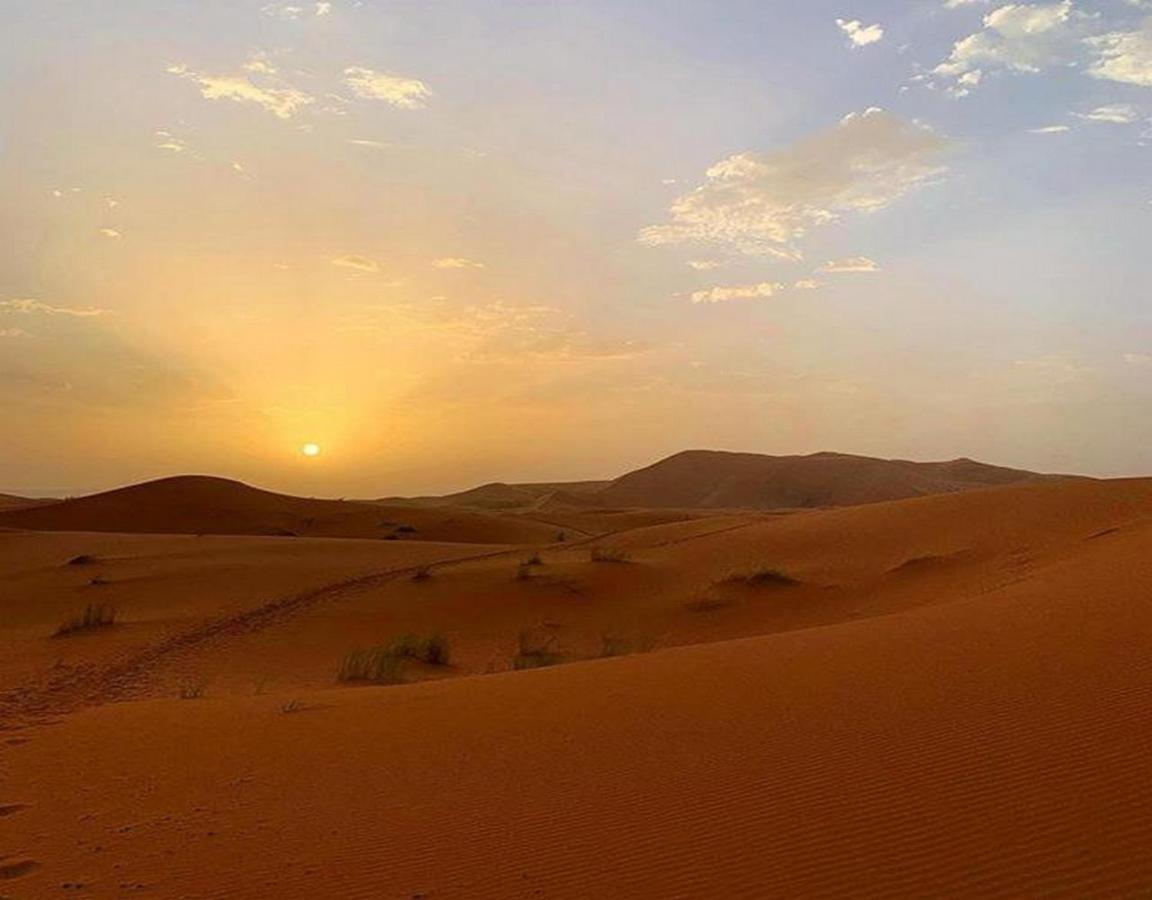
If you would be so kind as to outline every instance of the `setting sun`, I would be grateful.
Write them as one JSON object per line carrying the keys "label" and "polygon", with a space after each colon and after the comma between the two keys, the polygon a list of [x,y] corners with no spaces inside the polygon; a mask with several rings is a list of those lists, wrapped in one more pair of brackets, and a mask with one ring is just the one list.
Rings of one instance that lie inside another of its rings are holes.
{"label": "setting sun", "polygon": [[315,443],[307,443],[301,447],[300,451],[305,457],[314,458],[319,456],[321,452],[321,447]]}

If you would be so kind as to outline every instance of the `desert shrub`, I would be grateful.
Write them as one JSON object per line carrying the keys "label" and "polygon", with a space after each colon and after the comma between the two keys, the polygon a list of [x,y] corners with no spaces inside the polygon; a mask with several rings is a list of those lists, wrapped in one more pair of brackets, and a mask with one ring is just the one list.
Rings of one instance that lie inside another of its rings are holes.
{"label": "desert shrub", "polygon": [[114,606],[102,604],[88,604],[80,614],[62,623],[55,632],[55,636],[59,637],[111,628],[115,624],[117,614]]}
{"label": "desert shrub", "polygon": [[647,636],[625,635],[607,633],[602,636],[600,658],[608,658],[649,652],[655,647],[655,640]]}
{"label": "desert shrub", "polygon": [[179,693],[180,700],[192,700],[201,699],[204,695],[206,691],[207,685],[203,680],[190,680],[185,682],[180,686]]}
{"label": "desert shrub", "polygon": [[283,714],[291,714],[303,711],[306,708],[304,702],[298,699],[291,699],[282,704],[279,711]]}
{"label": "desert shrub", "polygon": [[342,682],[365,682],[381,684],[396,684],[404,682],[403,673],[406,662],[412,660],[436,666],[447,666],[450,662],[450,646],[447,638],[444,634],[437,633],[428,635],[404,635],[385,645],[365,650],[356,650],[346,656],[338,670],[337,679]]}
{"label": "desert shrub", "polygon": [[625,550],[617,548],[600,547],[596,547],[591,550],[590,557],[591,561],[597,563],[624,563],[629,562],[631,558],[629,553]]}
{"label": "desert shrub", "polygon": [[514,670],[523,670],[547,667],[559,663],[562,658],[551,649],[555,639],[551,637],[541,642],[529,629],[518,634],[517,653],[513,656],[512,663]]}
{"label": "desert shrub", "polygon": [[713,612],[725,608],[730,605],[727,601],[716,597],[703,597],[687,602],[684,608],[690,612],[699,613]]}
{"label": "desert shrub", "polygon": [[359,682],[377,684],[403,684],[403,671],[404,657],[395,655],[389,647],[378,647],[370,649],[353,651],[346,655],[337,672],[337,680],[342,683]]}
{"label": "desert shrub", "polygon": [[67,564],[70,566],[79,566],[90,565],[96,562],[96,558],[90,555],[82,554],[69,559]]}
{"label": "desert shrub", "polygon": [[416,527],[406,524],[402,524],[397,527],[396,532],[402,534],[415,534],[417,531]]}
{"label": "desert shrub", "polygon": [[781,570],[774,568],[764,568],[750,572],[731,576],[721,583],[726,584],[737,584],[749,587],[781,587],[798,585],[799,581]]}
{"label": "desert shrub", "polygon": [[417,582],[421,582],[429,580],[432,578],[432,573],[430,567],[426,566],[422,566],[412,575],[412,581]]}

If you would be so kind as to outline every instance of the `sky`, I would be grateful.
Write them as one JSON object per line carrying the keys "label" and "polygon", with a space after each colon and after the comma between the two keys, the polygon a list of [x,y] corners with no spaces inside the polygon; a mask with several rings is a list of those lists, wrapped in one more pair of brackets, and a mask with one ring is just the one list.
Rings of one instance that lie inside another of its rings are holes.
{"label": "sky", "polygon": [[1112,476],[1152,472],[1152,0],[1062,0],[1004,5],[993,0],[565,0],[273,0],[61,0],[0,6],[0,491],[86,491],[179,473],[214,473],[281,490],[338,497],[444,492],[486,482],[610,477],[686,448],[712,448],[783,454],[829,451],[918,459],[972,458],[1035,469]]}

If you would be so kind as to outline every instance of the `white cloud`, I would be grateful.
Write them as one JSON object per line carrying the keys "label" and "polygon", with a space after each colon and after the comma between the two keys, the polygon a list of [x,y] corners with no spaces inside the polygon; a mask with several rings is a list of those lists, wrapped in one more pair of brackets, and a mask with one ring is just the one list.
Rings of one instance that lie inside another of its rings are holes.
{"label": "white cloud", "polygon": [[715,260],[692,260],[687,262],[687,266],[697,271],[711,271],[722,267],[723,263]]}
{"label": "white cloud", "polygon": [[1035,73],[1052,66],[1074,62],[1080,50],[1090,17],[1073,9],[1071,0],[1031,5],[1015,3],[1004,5],[985,15],[983,29],[956,42],[948,59],[933,70],[934,75],[955,81],[953,92],[962,96],[981,81],[986,69],[1006,69],[1011,71]]}
{"label": "white cloud", "polygon": [[725,302],[727,301],[771,297],[786,290],[786,285],[779,283],[762,282],[757,284],[726,286],[717,286],[704,290],[694,292],[691,296],[692,302],[696,304]]}
{"label": "white cloud", "polygon": [[1087,71],[1094,78],[1152,88],[1152,19],[1148,19],[1139,31],[1115,32],[1092,38],[1089,43],[1097,54],[1097,59]]}
{"label": "white cloud", "polygon": [[1065,133],[1071,130],[1069,126],[1065,125],[1051,125],[1030,129],[1029,132],[1033,134],[1050,134]]}
{"label": "white cloud", "polygon": [[467,269],[469,268],[480,269],[487,268],[485,263],[465,258],[453,257],[455,258],[442,258],[434,260],[432,264],[436,269]]}
{"label": "white cloud", "polygon": [[991,0],[946,0],[945,4],[945,8],[952,9],[975,5],[987,5]]}
{"label": "white cloud", "polygon": [[379,265],[375,260],[359,255],[353,254],[349,254],[330,260],[331,264],[334,266],[370,273],[376,273],[380,271]]}
{"label": "white cloud", "polygon": [[[292,87],[274,76],[275,71],[249,71],[249,75],[223,76],[214,76],[196,72],[183,65],[175,65],[168,68],[168,72],[195,83],[204,98],[212,100],[230,100],[234,102],[255,104],[282,119],[289,119],[306,107],[315,102],[315,98]],[[255,64],[251,60],[247,66]]]}
{"label": "white cloud", "polygon": [[783,150],[767,153],[746,152],[724,159],[707,171],[705,183],[673,202],[669,224],[651,226],[640,232],[640,242],[650,245],[696,243],[728,246],[748,254],[767,254],[793,259],[801,257],[793,244],[813,228],[841,219],[844,215],[879,211],[909,192],[926,185],[947,170],[935,158],[950,142],[925,125],[906,121],[878,108],[849,115],[834,127]]}
{"label": "white cloud", "polygon": [[851,20],[837,19],[836,24],[848,38],[853,47],[862,47],[876,43],[883,39],[885,33],[883,27],[879,23],[866,26],[858,20]]}
{"label": "white cloud", "polygon": [[13,338],[27,336],[27,332],[22,329],[16,328],[8,328],[4,329],[0,329],[0,338]]}
{"label": "white cloud", "polygon": [[810,278],[797,281],[793,284],[793,290],[813,290],[821,288],[824,285],[819,280]]}
{"label": "white cloud", "polygon": [[100,317],[112,315],[112,310],[90,307],[79,308],[54,306],[36,299],[28,298],[19,298],[4,301],[0,301],[0,310],[5,310],[20,314],[29,315],[39,314],[53,316],[64,316],[82,318]]}
{"label": "white cloud", "polygon": [[376,149],[386,149],[394,145],[388,143],[374,140],[364,139],[347,139],[346,141],[348,144],[373,148]]}
{"label": "white cloud", "polygon": [[326,2],[315,2],[310,4],[286,3],[271,3],[263,7],[262,11],[267,15],[292,20],[296,20],[308,17],[323,17],[331,14],[334,4]]}
{"label": "white cloud", "polygon": [[122,233],[118,230],[113,228],[99,228],[99,233],[103,236],[110,239],[118,239],[122,237]]}
{"label": "white cloud", "polygon": [[1091,121],[1115,124],[1132,124],[1138,121],[1140,117],[1138,110],[1130,104],[1121,103],[1098,107],[1086,113],[1076,114],[1077,118]]}
{"label": "white cloud", "polygon": [[157,131],[156,136],[158,143],[156,144],[157,148],[175,153],[186,153],[189,149],[187,142],[167,131]]}
{"label": "white cloud", "polygon": [[361,98],[382,100],[396,107],[407,109],[419,109],[424,107],[432,92],[422,80],[375,71],[362,67],[350,67],[345,70],[345,83]]}
{"label": "white cloud", "polygon": [[860,256],[839,260],[830,260],[820,267],[819,271],[825,273],[873,273],[882,271],[880,266],[873,260],[867,257]]}

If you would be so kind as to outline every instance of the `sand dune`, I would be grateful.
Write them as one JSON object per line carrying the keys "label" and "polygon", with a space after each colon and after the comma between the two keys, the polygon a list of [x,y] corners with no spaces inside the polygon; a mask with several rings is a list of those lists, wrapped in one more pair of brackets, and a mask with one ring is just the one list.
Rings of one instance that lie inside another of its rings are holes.
{"label": "sand dune", "polygon": [[492,484],[440,498],[412,498],[409,503],[428,506],[447,505],[492,509],[637,508],[717,509],[777,509],[849,506],[1061,477],[989,465],[968,459],[923,463],[830,453],[783,457],[715,451],[686,451],[610,481],[543,484]]}
{"label": "sand dune", "polygon": [[[741,513],[667,521],[544,548],[532,567],[520,547],[342,540],[11,533],[0,536],[0,568],[15,591],[0,600],[6,785],[0,800],[4,872],[17,896],[55,896],[67,882],[97,897],[138,891],[158,898],[903,897],[1138,896],[1152,881],[1148,704],[1152,686],[1152,480],[1042,482],[791,515]],[[333,673],[348,649],[438,630],[452,642],[451,667],[411,665],[406,686],[337,687]],[[95,595],[115,603],[124,617],[106,632],[62,639],[49,636],[61,617]],[[525,635],[560,664],[536,671],[508,671]],[[198,699],[178,699],[187,684],[203,688]]]}
{"label": "sand dune", "polygon": [[50,504],[55,501],[43,499],[37,499],[5,494],[0,494],[0,511],[12,510]]}
{"label": "sand dune", "polygon": [[0,527],[35,530],[178,534],[224,534],[396,539],[492,543],[532,543],[553,539],[556,529],[521,518],[511,518],[466,511],[436,511],[339,500],[305,499],[264,491],[227,479],[187,476],[155,481],[40,507],[0,512]]}

